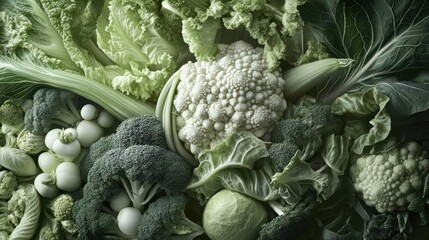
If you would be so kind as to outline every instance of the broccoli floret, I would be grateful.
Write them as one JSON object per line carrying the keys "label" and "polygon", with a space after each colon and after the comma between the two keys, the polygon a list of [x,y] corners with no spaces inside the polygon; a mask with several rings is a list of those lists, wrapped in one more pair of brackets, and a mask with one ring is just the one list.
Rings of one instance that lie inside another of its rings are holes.
{"label": "broccoli floret", "polygon": [[201,226],[193,222],[187,218],[184,211],[187,201],[187,197],[181,193],[180,195],[170,196],[165,196],[161,197],[149,205],[148,209],[144,212],[138,229],[138,235],[140,240],[173,239],[180,239],[182,240],[193,239],[204,232]]}
{"label": "broccoli floret", "polygon": [[[296,105],[289,104],[289,110],[283,120],[279,121],[272,131],[271,140],[273,143],[268,150],[272,164],[273,169],[277,172],[281,172],[298,150],[302,151],[303,160],[307,160],[313,156],[320,150],[324,143],[324,139],[331,134],[338,134],[343,132],[344,124],[340,116],[331,113],[331,106],[326,104],[309,101]],[[305,99],[300,101],[307,101]]]}
{"label": "broccoli floret", "polygon": [[9,199],[12,195],[13,191],[17,188],[18,184],[17,183],[16,176],[11,172],[6,170],[2,170],[1,172],[0,170],[0,199]]}
{"label": "broccoli floret", "polygon": [[34,134],[39,135],[45,134],[54,127],[56,126],[65,128],[74,126],[81,118],[80,114],[76,107],[76,95],[70,92],[58,89],[42,88],[35,92],[33,99],[33,107],[27,111],[24,118],[25,127]]}
{"label": "broccoli floret", "polygon": [[154,116],[142,116],[138,117],[130,118],[124,121],[118,126],[114,135],[113,144],[114,147],[122,148],[126,148],[133,145],[157,145],[164,148],[167,148],[167,145],[164,132],[161,124],[158,118]]}
{"label": "broccoli floret", "polygon": [[72,210],[74,205],[74,201],[72,197],[68,194],[62,194],[46,202],[46,206],[43,210],[43,215],[41,228],[39,234],[39,240],[48,240],[71,239],[76,239],[76,231],[77,233],[76,225],[72,217]]}
{"label": "broccoli floret", "polygon": [[84,181],[87,181],[89,171],[97,160],[103,156],[106,152],[113,148],[113,134],[110,135],[101,137],[98,141],[92,144],[91,145],[87,154],[84,156],[80,162],[80,166],[81,176]]}
{"label": "broccoli floret", "polygon": [[364,239],[369,240],[382,240],[386,239],[399,240],[407,239],[406,233],[400,231],[397,219],[395,215],[391,214],[380,214],[372,216],[366,228],[364,235]]}
{"label": "broccoli floret", "polygon": [[17,147],[23,151],[28,154],[37,154],[48,150],[48,149],[45,143],[45,135],[36,135],[32,133],[27,129],[24,128],[18,135],[16,145],[17,143]]}
{"label": "broccoli floret", "polygon": [[285,167],[289,164],[290,160],[296,153],[300,149],[295,144],[286,142],[282,142],[280,143],[273,143],[268,150],[269,155],[271,160],[271,164],[275,172],[282,172]]}
{"label": "broccoli floret", "polygon": [[302,199],[302,200],[292,207],[284,212],[285,213],[274,218],[269,222],[263,225],[258,240],[275,240],[292,239],[296,239],[310,226],[312,219],[313,212],[317,206],[316,195],[311,192]]}
{"label": "broccoli floret", "polygon": [[338,134],[342,133],[344,128],[344,124],[343,119],[339,116],[332,113],[331,105],[326,104],[318,102],[311,104],[301,105],[297,105],[293,106],[293,117],[301,119],[313,129],[318,130],[316,131],[324,137],[333,134]]}
{"label": "broccoli floret", "polygon": [[273,140],[274,144],[268,149],[274,170],[277,172],[283,171],[284,167],[289,163],[291,158],[296,154],[298,150],[302,150],[303,159],[307,159],[311,157],[323,146],[323,142],[318,132],[307,123],[301,119],[284,119],[277,124],[273,131]]}
{"label": "broccoli floret", "polygon": [[77,201],[76,207],[74,209],[74,217],[76,220],[80,235],[85,238],[99,234],[105,234],[103,231],[115,226],[115,219],[105,215],[114,210],[105,210],[110,208],[104,204],[112,198],[112,196],[124,188],[133,206],[141,211],[144,211],[148,203],[155,199],[162,189],[168,195],[173,195],[182,192],[186,187],[192,173],[191,167],[182,159],[177,155],[164,148],[158,146],[144,145],[135,145],[127,148],[114,148],[105,153],[102,158],[95,162],[94,166],[90,170],[88,176],[88,181],[84,188],[84,194],[82,199]]}

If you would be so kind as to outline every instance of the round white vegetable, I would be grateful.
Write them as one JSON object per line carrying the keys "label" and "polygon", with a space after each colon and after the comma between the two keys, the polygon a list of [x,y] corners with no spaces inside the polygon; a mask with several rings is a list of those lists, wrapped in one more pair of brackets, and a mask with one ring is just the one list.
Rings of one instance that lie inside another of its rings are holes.
{"label": "round white vegetable", "polygon": [[131,203],[131,201],[128,195],[125,190],[123,190],[113,196],[110,200],[109,202],[110,206],[114,211],[118,212],[124,208],[129,207]]}
{"label": "round white vegetable", "polygon": [[43,197],[48,198],[52,198],[58,195],[59,194],[59,190],[57,186],[54,184],[49,186],[44,184],[43,182],[48,180],[50,175],[51,174],[45,173],[41,173],[36,177],[34,181],[34,185],[38,193]]}
{"label": "round white vegetable", "polygon": [[55,170],[60,163],[62,163],[62,161],[58,158],[51,152],[42,152],[38,157],[38,164],[41,170],[45,173],[50,173]]}
{"label": "round white vegetable", "polygon": [[137,235],[137,231],[139,223],[141,218],[141,214],[139,210],[135,208],[131,207],[128,207],[121,209],[117,217],[119,230],[123,233],[127,235]]}
{"label": "round white vegetable", "polygon": [[91,120],[95,118],[97,114],[97,109],[94,105],[90,104],[85,104],[81,109],[81,117],[85,120]]}
{"label": "round white vegetable", "polygon": [[113,116],[108,112],[104,110],[100,112],[97,118],[97,122],[101,127],[105,128],[109,128],[113,126],[115,120]]}
{"label": "round white vegetable", "polygon": [[78,165],[72,162],[64,162],[60,164],[59,164],[55,171],[56,173],[56,183],[58,188],[62,190],[71,192],[76,190],[81,186],[82,182]]}
{"label": "round white vegetable", "polygon": [[79,142],[80,141],[75,140],[69,143],[64,143],[59,139],[58,139],[54,141],[52,149],[56,154],[57,156],[61,158],[65,161],[73,161],[79,154],[81,150],[81,146]]}
{"label": "round white vegetable", "polygon": [[46,134],[45,139],[45,144],[50,150],[54,150],[52,148],[54,141],[58,139],[62,130],[58,128],[56,128],[51,130]]}
{"label": "round white vegetable", "polygon": [[84,120],[80,122],[79,122],[76,128],[76,130],[78,134],[77,139],[80,143],[82,147],[88,147],[92,144],[94,143],[104,135],[104,130],[96,121],[92,120]]}

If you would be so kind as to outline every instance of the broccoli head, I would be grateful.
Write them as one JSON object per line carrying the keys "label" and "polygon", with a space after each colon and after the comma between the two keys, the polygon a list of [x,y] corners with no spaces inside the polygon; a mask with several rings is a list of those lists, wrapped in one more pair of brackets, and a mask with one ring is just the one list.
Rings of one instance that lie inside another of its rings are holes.
{"label": "broccoli head", "polygon": [[[85,185],[82,199],[78,200],[74,208],[74,217],[76,220],[80,235],[83,239],[101,234],[117,234],[108,229],[117,229],[114,211],[106,204],[114,195],[122,190],[125,190],[133,206],[143,212],[144,212],[148,204],[156,199],[160,194],[169,195],[176,195],[183,191],[186,187],[192,173],[191,167],[180,157],[176,154],[166,149],[159,146],[145,145],[134,145],[127,148],[114,148],[105,153],[102,158],[95,162],[93,167],[89,171],[87,184]],[[117,232],[118,237],[121,232]]]}
{"label": "broccoli head", "polygon": [[277,172],[281,172],[298,150],[302,152],[303,160],[307,160],[313,156],[321,149],[324,144],[324,139],[331,134],[339,134],[343,132],[344,126],[342,118],[332,113],[331,105],[317,102],[307,98],[303,98],[300,103],[295,105],[289,104],[289,110],[282,120],[277,123],[272,132],[271,139],[272,145],[268,150],[273,168]]}
{"label": "broccoli head", "polygon": [[400,231],[398,222],[396,216],[392,214],[380,214],[372,216],[372,217],[368,224],[364,234],[364,239],[371,240],[376,240],[389,239],[400,240],[407,239],[406,233]]}
{"label": "broccoli head", "polygon": [[193,222],[187,218],[184,211],[187,203],[187,197],[183,194],[178,195],[161,197],[149,205],[148,209],[144,212],[138,229],[138,235],[140,240],[173,239],[190,240],[203,233],[204,231],[201,226]]}
{"label": "broccoli head", "polygon": [[66,128],[75,126],[81,118],[80,114],[76,107],[76,95],[67,91],[58,89],[42,88],[35,92],[33,99],[33,106],[25,113],[24,120],[25,127],[33,133],[33,134],[40,135],[46,134],[49,130],[55,127],[61,127]]}
{"label": "broccoli head", "polygon": [[126,148],[133,145],[157,145],[167,149],[167,142],[166,144],[165,134],[158,118],[154,116],[141,116],[139,117],[130,118],[124,121],[118,126],[114,135],[113,146],[120,148]]}
{"label": "broccoli head", "polygon": [[110,135],[101,137],[98,141],[90,145],[88,153],[81,159],[80,164],[80,168],[82,179],[87,182],[87,179],[89,171],[96,161],[100,158],[108,151],[113,148],[113,134]]}
{"label": "broccoli head", "polygon": [[274,240],[293,239],[297,239],[310,225],[313,218],[313,213],[317,205],[316,195],[311,192],[309,192],[302,200],[292,207],[285,212],[285,213],[274,218],[269,222],[263,225],[258,240]]}

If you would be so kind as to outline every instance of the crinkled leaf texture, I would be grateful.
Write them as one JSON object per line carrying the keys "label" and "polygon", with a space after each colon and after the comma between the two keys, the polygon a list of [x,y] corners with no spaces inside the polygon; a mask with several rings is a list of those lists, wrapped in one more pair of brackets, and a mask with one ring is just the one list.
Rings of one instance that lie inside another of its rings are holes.
{"label": "crinkled leaf texture", "polygon": [[329,84],[320,90],[320,97],[326,101],[332,101],[339,96],[348,91],[351,87],[375,78],[410,72],[427,67],[429,63],[429,10],[429,1],[425,0],[420,1],[408,0],[399,1],[391,0],[371,0],[367,1],[347,0],[310,0],[300,8],[301,15],[307,25],[311,26],[317,39],[324,44],[335,57],[355,59],[355,63],[340,73],[332,77]]}
{"label": "crinkled leaf texture", "polygon": [[275,193],[273,193],[269,186],[269,181],[270,175],[262,171],[256,171],[252,170],[256,161],[269,156],[264,142],[253,135],[252,133],[246,131],[232,134],[214,148],[203,152],[199,155],[200,165],[195,169],[188,189],[191,189],[197,193],[203,202],[212,196],[220,189],[225,188],[245,193],[258,199],[274,197]]}
{"label": "crinkled leaf texture", "polygon": [[364,122],[368,118],[370,118],[369,123],[372,126],[368,132],[353,134],[355,133],[350,133],[350,135],[357,135],[350,150],[358,154],[363,153],[365,147],[371,146],[386,139],[390,133],[391,127],[391,119],[386,107],[387,103],[389,102],[389,98],[385,95],[381,93],[375,88],[371,88],[366,91],[361,91],[345,94],[335,100],[332,105],[332,110],[334,114],[353,116],[354,119],[358,119]]}
{"label": "crinkled leaf texture", "polygon": [[27,154],[21,150],[16,148],[6,147],[0,147],[0,166],[8,169],[16,175],[23,177],[27,177],[37,175],[38,169],[32,157]]}
{"label": "crinkled leaf texture", "polygon": [[288,165],[284,168],[283,172],[274,174],[272,178],[272,184],[273,188],[278,190],[280,195],[288,204],[293,205],[297,203],[301,200],[303,196],[308,190],[313,189],[316,191],[319,199],[328,199],[324,194],[332,195],[328,188],[330,188],[330,177],[328,174],[316,171],[311,168],[310,164],[300,159],[300,152],[297,153],[290,161]]}

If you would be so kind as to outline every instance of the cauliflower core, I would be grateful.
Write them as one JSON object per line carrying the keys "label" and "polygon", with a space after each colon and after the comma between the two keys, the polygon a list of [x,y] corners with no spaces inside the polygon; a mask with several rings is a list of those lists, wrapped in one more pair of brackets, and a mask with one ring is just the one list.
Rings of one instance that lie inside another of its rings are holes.
{"label": "cauliflower core", "polygon": [[362,194],[362,198],[368,206],[375,207],[377,211],[381,213],[405,210],[410,202],[416,198],[421,196],[424,184],[424,180],[429,171],[429,160],[426,152],[421,150],[420,146],[414,142],[409,142],[401,148],[396,148],[388,152],[382,154],[362,156],[356,159],[352,164],[350,168],[350,175],[355,187],[356,191]]}
{"label": "cauliflower core", "polygon": [[281,72],[277,70],[270,72],[263,57],[263,48],[253,48],[250,44],[240,41],[228,45],[220,45],[217,60],[205,62],[187,63],[181,68],[180,79],[174,101],[174,106],[178,113],[177,123],[179,131],[178,135],[186,148],[196,155],[202,151],[214,146],[231,133],[243,130],[250,131],[256,136],[267,141],[275,124],[282,116],[287,104],[283,96],[284,81],[281,77]]}

